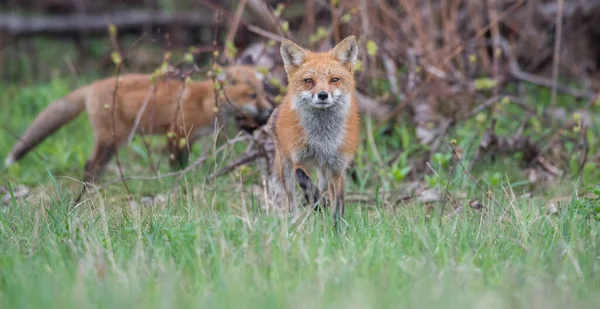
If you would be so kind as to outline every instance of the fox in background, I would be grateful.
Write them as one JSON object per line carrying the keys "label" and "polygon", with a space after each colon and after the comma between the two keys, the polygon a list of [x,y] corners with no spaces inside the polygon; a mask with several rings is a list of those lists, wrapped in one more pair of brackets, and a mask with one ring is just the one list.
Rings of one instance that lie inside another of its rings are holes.
{"label": "fox in background", "polygon": [[[119,149],[126,144],[129,135],[137,124],[136,133],[147,135],[165,134],[169,135],[168,150],[170,154],[169,164],[172,169],[183,167],[187,161],[193,142],[211,130],[217,117],[229,117],[243,113],[245,117],[252,118],[259,126],[266,123],[273,109],[265,93],[262,74],[258,72],[254,66],[245,64],[236,64],[225,68],[217,78],[221,82],[225,99],[220,100],[220,109],[216,111],[215,86],[212,79],[187,83],[174,79],[163,79],[156,82],[152,91],[153,84],[151,75],[141,74],[128,74],[106,78],[82,87],[55,101],[42,111],[12,148],[5,161],[6,167],[18,161],[46,138],[73,120],[85,110],[92,126],[95,142],[91,157],[86,161],[83,182],[88,183],[95,180]],[[85,185],[75,202],[80,200],[85,190]]]}
{"label": "fox in background", "polygon": [[[281,44],[280,51],[288,77],[288,90],[281,105],[274,110],[265,128],[275,140],[274,176],[270,182],[270,200],[275,201],[284,193],[291,207],[296,208],[296,183],[300,186],[307,202],[316,209],[320,207],[323,193],[327,193],[333,208],[333,222],[336,229],[344,213],[345,185],[345,173],[353,159],[358,146],[360,125],[359,111],[355,95],[354,65],[358,54],[358,45],[355,36],[349,36],[340,42],[329,52],[312,52],[304,49],[287,39]],[[316,167],[319,180],[317,188],[310,177],[308,168]]]}

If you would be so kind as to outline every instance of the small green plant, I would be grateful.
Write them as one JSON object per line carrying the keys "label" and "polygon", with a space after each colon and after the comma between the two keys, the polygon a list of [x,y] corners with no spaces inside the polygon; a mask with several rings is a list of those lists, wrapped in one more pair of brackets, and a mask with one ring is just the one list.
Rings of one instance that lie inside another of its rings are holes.
{"label": "small green plant", "polygon": [[396,164],[392,167],[391,172],[391,173],[393,177],[396,181],[401,181],[411,172],[412,168],[408,161],[408,151],[407,153],[406,151],[401,154],[400,158]]}
{"label": "small green plant", "polygon": [[451,160],[452,156],[452,154],[450,153],[440,153],[438,152],[433,155],[434,162],[440,165],[438,166],[442,168],[444,169],[447,169]]}
{"label": "small green plant", "polygon": [[429,188],[433,188],[437,186],[439,182],[439,176],[436,174],[433,174],[429,175],[425,175],[424,177],[427,184]]}
{"label": "small green plant", "polygon": [[494,188],[498,188],[500,185],[501,180],[502,176],[499,172],[496,172],[491,175],[490,174],[489,180],[490,186]]}
{"label": "small green plant", "polygon": [[[428,187],[429,188],[433,189],[434,188],[440,188],[445,189],[448,185],[449,178],[448,177],[445,173],[439,174],[434,174],[436,173],[429,175],[425,175],[424,177]],[[452,187],[450,184],[449,188]]]}
{"label": "small green plant", "polygon": [[433,156],[432,168],[436,171],[432,174],[424,175],[425,182],[429,188],[433,188],[440,187],[444,188],[448,185],[449,177],[448,173],[452,156],[452,152],[445,153],[437,152]]}
{"label": "small green plant", "polygon": [[584,217],[592,219],[600,222],[600,185],[597,185],[591,192],[593,196],[591,197],[586,197],[579,199],[575,200],[574,205],[575,212]]}
{"label": "small green plant", "polygon": [[583,178],[585,183],[594,183],[600,181],[600,174],[598,171],[598,167],[596,163],[590,162],[585,163],[585,164],[583,168]]}

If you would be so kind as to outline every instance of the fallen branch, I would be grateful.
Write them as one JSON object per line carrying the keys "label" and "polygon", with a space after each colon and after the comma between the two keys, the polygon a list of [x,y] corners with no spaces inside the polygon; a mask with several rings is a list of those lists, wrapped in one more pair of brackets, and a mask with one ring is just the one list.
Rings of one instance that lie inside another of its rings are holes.
{"label": "fallen branch", "polygon": [[553,79],[547,78],[529,73],[522,70],[514,56],[510,51],[509,43],[504,38],[500,38],[500,46],[505,54],[507,55],[510,73],[514,78],[551,89],[567,94],[577,99],[581,99],[590,101],[595,98],[596,94],[592,92],[588,91],[579,90],[566,86],[555,83]]}
{"label": "fallen branch", "polygon": [[492,120],[490,126],[483,136],[480,143],[479,150],[479,155],[486,154],[512,154],[519,151],[523,153],[523,158],[524,162],[530,163],[542,153],[535,143],[528,138],[522,135],[523,130],[526,123],[522,125],[519,131],[513,137],[498,137],[495,132],[494,128],[496,120]]}
{"label": "fallen branch", "polygon": [[136,10],[134,11],[121,11],[108,14],[96,14],[55,16],[51,17],[46,16],[42,17],[26,17],[15,14],[5,13],[0,13],[0,32],[14,36],[22,36],[53,33],[53,34],[76,33],[86,32],[89,34],[97,33],[106,34],[107,25],[114,24],[120,31],[142,28],[148,25],[157,27],[162,26],[176,25],[192,27],[200,27],[213,26],[212,12],[201,11],[179,12],[166,12],[144,11]]}
{"label": "fallen branch", "polygon": [[207,181],[211,181],[218,177],[226,174],[231,172],[238,167],[249,163],[257,160],[262,157],[266,155],[265,151],[274,151],[274,144],[270,143],[265,145],[265,149],[263,150],[261,149],[253,151],[237,159],[226,167],[220,169],[207,177]]}

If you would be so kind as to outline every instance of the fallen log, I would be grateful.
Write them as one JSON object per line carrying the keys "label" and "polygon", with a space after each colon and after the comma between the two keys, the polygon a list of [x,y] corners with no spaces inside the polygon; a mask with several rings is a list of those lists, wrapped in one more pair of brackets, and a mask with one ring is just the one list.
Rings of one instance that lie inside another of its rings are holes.
{"label": "fallen log", "polygon": [[122,11],[105,14],[76,14],[60,16],[25,17],[18,14],[0,13],[0,33],[12,36],[27,36],[43,34],[75,34],[85,32],[89,34],[99,33],[106,34],[108,25],[113,24],[120,30],[125,30],[140,29],[147,26],[157,27],[166,26],[201,27],[212,27],[214,24],[214,13],[209,11],[173,12],[145,11],[136,10],[134,11]]}

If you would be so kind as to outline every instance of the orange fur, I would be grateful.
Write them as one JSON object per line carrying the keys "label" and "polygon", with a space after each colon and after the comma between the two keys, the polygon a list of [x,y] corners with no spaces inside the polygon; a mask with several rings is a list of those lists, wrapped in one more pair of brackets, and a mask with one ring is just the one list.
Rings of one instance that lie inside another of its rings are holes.
{"label": "orange fur", "polygon": [[354,93],[355,86],[353,70],[358,48],[355,37],[351,36],[342,41],[333,49],[327,52],[313,52],[305,50],[289,41],[285,41],[281,47],[281,52],[289,79],[288,91],[282,103],[271,116],[267,128],[276,141],[276,152],[274,166],[276,183],[281,185],[291,204],[295,207],[295,184],[299,183],[309,204],[318,204],[321,193],[312,182],[309,171],[310,167],[317,167],[319,174],[319,190],[328,191],[329,198],[334,206],[334,224],[337,225],[338,219],[343,216],[344,206],[344,188],[345,170],[353,159],[358,145],[360,126],[359,112]]}
{"label": "orange fur", "polygon": [[[54,102],[39,115],[10,152],[7,162],[18,161],[45,138],[86,110],[94,132],[95,144],[91,157],[86,163],[84,181],[92,181],[121,146],[125,144],[139,117],[139,123],[135,133],[141,133],[146,135],[167,134],[169,138],[170,163],[173,168],[178,164],[183,164],[194,140],[206,130],[211,130],[217,115],[215,103],[215,88],[212,79],[185,84],[182,80],[162,79],[153,84],[150,74],[129,74],[100,80],[78,89],[61,99]],[[246,65],[237,65],[226,68],[223,75],[218,77],[224,84],[223,89],[224,97],[220,99],[221,114],[228,115],[241,112],[261,123],[266,123],[272,108],[266,97],[263,85],[258,73],[254,67]]]}

